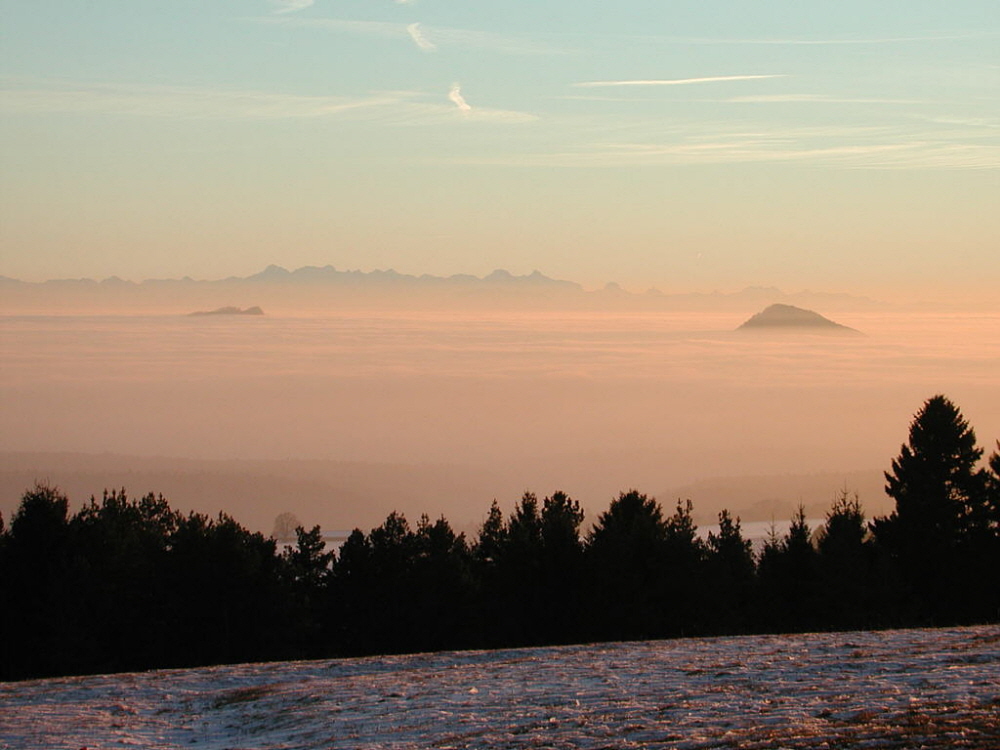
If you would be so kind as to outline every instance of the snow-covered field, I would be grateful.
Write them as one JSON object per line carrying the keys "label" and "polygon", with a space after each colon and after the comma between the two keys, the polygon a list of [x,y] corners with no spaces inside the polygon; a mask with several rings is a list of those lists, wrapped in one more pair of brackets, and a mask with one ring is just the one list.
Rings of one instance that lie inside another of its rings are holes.
{"label": "snow-covered field", "polygon": [[0,748],[266,748],[912,748],[1000,748],[1000,626],[967,628],[682,640],[234,666],[0,684]]}

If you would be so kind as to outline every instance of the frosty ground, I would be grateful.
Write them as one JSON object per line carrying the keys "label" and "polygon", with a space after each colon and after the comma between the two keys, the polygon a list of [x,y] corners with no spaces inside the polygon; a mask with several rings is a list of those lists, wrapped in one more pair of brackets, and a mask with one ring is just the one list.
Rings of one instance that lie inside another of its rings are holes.
{"label": "frosty ground", "polygon": [[1000,626],[963,628],[695,639],[247,665],[0,684],[0,748],[206,748],[210,750],[282,748],[911,748],[1000,747]]}

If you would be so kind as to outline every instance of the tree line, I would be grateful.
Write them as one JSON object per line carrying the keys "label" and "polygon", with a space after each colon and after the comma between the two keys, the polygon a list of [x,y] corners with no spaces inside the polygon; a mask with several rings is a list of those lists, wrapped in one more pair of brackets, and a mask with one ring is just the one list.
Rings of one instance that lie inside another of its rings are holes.
{"label": "tree line", "polygon": [[0,679],[302,658],[705,635],[952,624],[1000,620],[1000,448],[983,467],[974,432],[955,405],[942,395],[928,399],[911,423],[908,440],[884,477],[896,509],[888,516],[867,521],[859,498],[845,489],[837,494],[820,529],[811,529],[800,506],[785,534],[771,533],[758,552],[743,535],[739,519],[724,510],[707,538],[699,535],[690,501],[680,501],[670,510],[636,489],[621,493],[586,531],[580,504],[561,491],[542,499],[527,491],[507,516],[495,500],[474,539],[455,533],[447,519],[422,516],[414,527],[395,511],[367,534],[356,528],[338,551],[327,550],[319,527],[296,529],[296,543],[281,548],[275,539],[251,532],[227,515],[181,514],[156,494],[131,499],[124,490],[107,492],[70,515],[68,499],[55,488],[39,484],[26,492],[8,526],[0,520]]}

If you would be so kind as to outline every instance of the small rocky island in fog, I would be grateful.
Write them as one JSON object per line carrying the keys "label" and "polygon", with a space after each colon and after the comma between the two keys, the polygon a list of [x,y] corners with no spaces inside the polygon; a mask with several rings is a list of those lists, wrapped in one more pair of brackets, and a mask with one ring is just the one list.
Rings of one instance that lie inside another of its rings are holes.
{"label": "small rocky island in fog", "polygon": [[189,314],[195,316],[224,315],[264,315],[263,310],[258,306],[254,306],[246,308],[241,308],[233,306],[225,306],[209,311],[196,311]]}
{"label": "small rocky island in fog", "polygon": [[772,304],[743,323],[737,330],[763,331],[774,330],[802,330],[814,332],[821,332],[859,334],[857,330],[837,323],[813,311],[785,304]]}

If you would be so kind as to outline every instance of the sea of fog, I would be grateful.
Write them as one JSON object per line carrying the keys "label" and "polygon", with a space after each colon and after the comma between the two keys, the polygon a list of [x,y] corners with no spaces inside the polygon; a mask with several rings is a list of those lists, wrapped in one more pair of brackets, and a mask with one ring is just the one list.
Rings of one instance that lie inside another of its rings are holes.
{"label": "sea of fog", "polygon": [[837,314],[837,321],[864,332],[864,337],[802,334],[758,335],[733,331],[746,316],[720,313],[580,312],[415,313],[363,311],[323,315],[205,316],[0,316],[0,451],[103,453],[199,459],[321,459],[374,465],[451,466],[483,481],[462,483],[464,495],[422,510],[481,518],[494,496],[509,506],[525,488],[544,494],[562,488],[599,513],[617,491],[635,487],[652,494],[710,477],[840,472],[886,469],[904,441],[911,416],[932,394],[945,393],[961,407],[988,449],[1000,433],[1000,314],[870,312]]}

